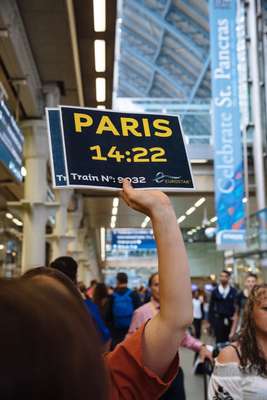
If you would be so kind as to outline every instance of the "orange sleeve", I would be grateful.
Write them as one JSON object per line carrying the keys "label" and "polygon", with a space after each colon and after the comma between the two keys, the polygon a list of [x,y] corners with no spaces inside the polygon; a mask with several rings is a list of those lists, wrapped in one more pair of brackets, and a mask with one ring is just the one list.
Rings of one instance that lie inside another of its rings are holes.
{"label": "orange sleeve", "polygon": [[142,358],[142,340],[145,324],[142,327],[116,347],[114,351],[105,355],[105,360],[107,367],[110,380],[110,400],[154,400],[160,397],[167,389],[178,372],[179,362],[178,353],[167,371],[163,380],[143,365]]}

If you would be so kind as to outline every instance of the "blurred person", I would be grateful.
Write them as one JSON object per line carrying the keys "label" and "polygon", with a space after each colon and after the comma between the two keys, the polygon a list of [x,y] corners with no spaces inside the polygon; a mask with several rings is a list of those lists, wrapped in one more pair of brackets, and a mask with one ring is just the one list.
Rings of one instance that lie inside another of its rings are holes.
{"label": "blurred person", "polygon": [[108,290],[108,294],[109,296],[113,295],[114,291],[114,288],[111,286],[109,286],[107,290]]}
{"label": "blurred person", "polygon": [[[98,308],[88,296],[87,298],[87,292],[84,297],[84,302],[88,310],[91,315],[102,340],[105,345],[105,350],[109,349],[110,338],[111,340],[110,332],[103,320],[101,316]],[[78,288],[77,279],[78,264],[72,257],[68,256],[63,256],[59,257],[52,262],[51,261],[50,267],[60,271],[68,277]]]}
{"label": "blurred person", "polygon": [[209,400],[216,400],[224,399],[231,400],[262,400],[266,399],[267,393],[267,284],[254,286],[247,300],[243,316],[242,326],[237,341],[223,349],[216,360],[215,367],[209,385]]}
{"label": "blurred person", "polygon": [[102,317],[104,321],[106,321],[107,315],[107,309],[109,296],[107,287],[106,286],[104,283],[97,283],[96,287],[95,288],[93,297],[93,301],[98,307],[100,311]]}
{"label": "blurred person", "polygon": [[77,285],[77,286],[79,290],[82,294],[85,299],[88,298],[87,293],[87,288],[84,282],[80,281],[79,281]]}
{"label": "blurred person", "polygon": [[112,341],[112,348],[113,348],[124,339],[128,331],[131,321],[134,310],[138,308],[141,304],[140,299],[138,294],[135,290],[133,291],[128,288],[128,278],[127,274],[123,272],[119,272],[116,277],[117,281],[117,285],[112,296],[110,297],[109,302],[107,308],[107,321],[111,331]]}
{"label": "blurred person", "polygon": [[193,321],[195,336],[198,339],[200,339],[201,335],[201,326],[204,315],[203,302],[203,300],[201,300],[199,290],[197,289],[193,291],[193,300],[192,298],[193,306],[193,315],[194,319]]}
{"label": "blurred person", "polygon": [[94,291],[97,284],[98,283],[97,280],[93,279],[92,281],[91,279],[90,286],[87,290],[87,297],[92,299],[93,297]]}
{"label": "blurred person", "polygon": [[227,270],[223,270],[220,274],[219,280],[220,282],[216,288],[212,291],[211,296],[209,308],[209,321],[211,325],[215,335],[216,343],[224,343],[228,341],[233,321],[233,317],[235,312],[235,302],[237,293],[236,289],[229,285],[231,274]]}
{"label": "blurred person", "polygon": [[242,322],[244,308],[250,293],[253,288],[257,283],[257,275],[252,273],[248,273],[245,278],[244,283],[244,289],[242,290],[237,294],[235,303],[236,309],[233,319],[233,323],[232,328],[230,334],[230,339],[235,337],[235,335],[240,329]]}
{"label": "blurred person", "polygon": [[[134,313],[127,337],[131,335],[145,323],[156,315],[157,315],[160,310],[160,285],[159,274],[156,272],[151,275],[148,282],[148,286],[151,291],[151,300],[136,310]],[[213,361],[211,352],[209,352],[204,344],[200,341],[191,336],[187,331],[185,334],[180,344],[180,346],[187,348],[195,352],[199,353],[200,357],[203,361],[206,357],[211,361]],[[181,368],[176,378],[168,390],[161,398],[162,400],[173,399],[178,398],[176,399],[182,400],[186,398],[185,394],[184,383],[184,378],[182,369]]]}
{"label": "blurred person", "polygon": [[[177,224],[175,213],[167,196],[160,191],[134,191],[128,181],[124,180],[122,196],[128,205],[150,217],[157,245],[159,274],[161,291],[160,310],[155,316],[121,344],[112,352],[105,356],[109,380],[109,396],[105,396],[105,378],[102,373],[101,361],[97,358],[100,354],[93,326],[88,330],[90,316],[86,312],[80,295],[69,279],[54,269],[41,268],[45,273],[37,269],[30,271],[24,279],[40,297],[31,297],[16,286],[13,292],[8,288],[0,291],[0,320],[6,320],[0,327],[0,341],[5,345],[1,352],[0,375],[1,400],[15,400],[23,398],[41,400],[50,398],[79,400],[88,396],[93,399],[126,400],[132,399],[149,400],[157,399],[171,383],[178,370],[178,359],[177,348],[183,337],[186,329],[192,323],[192,310],[190,278],[187,257],[181,233]],[[29,320],[38,321],[34,326],[28,324]],[[26,301],[30,308],[22,312]],[[51,295],[54,290],[58,292],[55,296]],[[80,333],[79,326],[84,327]]]}
{"label": "blurred person", "polygon": [[5,281],[0,279],[0,319],[6,323],[0,323],[0,340],[2,344],[0,368],[0,400],[17,400],[21,399],[34,400],[62,399],[67,400],[83,400],[88,397],[88,389],[91,398],[103,400],[108,399],[107,380],[104,366],[101,357],[99,340],[92,322],[75,287],[68,281],[72,289],[54,278],[35,278],[34,285],[32,279],[16,279]]}

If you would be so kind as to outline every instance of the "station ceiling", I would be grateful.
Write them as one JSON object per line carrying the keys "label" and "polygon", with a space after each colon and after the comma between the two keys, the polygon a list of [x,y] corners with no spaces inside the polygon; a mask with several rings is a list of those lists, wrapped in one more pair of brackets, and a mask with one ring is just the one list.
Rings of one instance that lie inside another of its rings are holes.
{"label": "station ceiling", "polygon": [[[122,97],[159,97],[179,99],[189,103],[200,101],[206,102],[210,97],[208,2],[203,0],[124,0],[118,14],[118,30],[117,74],[118,78],[114,86],[114,60],[117,0],[107,0],[107,28],[105,32],[99,33],[94,32],[93,23],[93,0],[76,0],[71,2],[73,6],[72,15],[76,30],[78,54],[73,53],[69,11],[67,5],[69,0],[18,0],[13,2],[3,0],[0,12],[0,30],[8,29],[5,23],[7,16],[3,5],[13,3],[14,32],[16,27],[24,30],[25,35],[22,39],[26,43],[34,64],[35,88],[41,92],[45,84],[58,83],[61,91],[61,104],[74,105],[81,105],[79,89],[75,67],[79,63],[81,72],[82,94],[85,106],[95,107],[97,105],[95,91],[95,78],[101,75],[95,72],[94,63],[93,43],[95,39],[105,39],[107,44],[106,62],[107,94],[106,108],[112,108],[112,90],[115,85],[115,95]],[[18,102],[20,119],[41,117],[40,112],[34,101],[29,82],[33,75],[33,71],[21,68],[18,49],[13,49],[11,37],[0,37],[0,70],[8,84],[9,100],[14,110]],[[106,194],[102,196],[97,193],[83,192],[85,196],[85,211],[92,227],[109,226],[111,214],[113,196]],[[144,217],[140,214],[130,211],[120,202],[117,227],[140,227]],[[172,197],[178,218],[205,193],[190,193]],[[204,207],[201,207],[183,222],[182,226],[194,227],[202,223]],[[11,188],[13,183],[8,186],[3,183],[0,189],[0,196],[7,198],[4,190],[8,189],[11,193],[8,200],[22,197],[23,192]],[[209,192],[205,205],[209,219],[214,216],[213,195]],[[26,79],[26,84],[20,87],[19,97],[15,78]]]}

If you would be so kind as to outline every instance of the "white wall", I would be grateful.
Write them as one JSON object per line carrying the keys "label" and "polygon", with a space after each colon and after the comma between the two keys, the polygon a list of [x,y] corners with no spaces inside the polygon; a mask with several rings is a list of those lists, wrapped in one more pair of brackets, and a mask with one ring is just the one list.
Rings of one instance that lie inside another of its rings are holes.
{"label": "white wall", "polygon": [[186,247],[189,259],[190,268],[192,277],[209,276],[210,274],[214,274],[218,275],[224,267],[224,259],[223,252],[217,251],[214,243],[208,243],[198,243],[186,244]]}

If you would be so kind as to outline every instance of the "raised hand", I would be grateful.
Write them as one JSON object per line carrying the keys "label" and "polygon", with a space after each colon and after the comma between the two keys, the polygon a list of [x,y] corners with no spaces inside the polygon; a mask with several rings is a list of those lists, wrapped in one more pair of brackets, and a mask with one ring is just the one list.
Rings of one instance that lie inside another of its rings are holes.
{"label": "raised hand", "polygon": [[154,214],[163,213],[172,208],[171,203],[167,195],[162,192],[158,190],[139,190],[133,188],[129,180],[125,179],[123,182],[123,189],[121,193],[121,196],[128,206],[138,211],[143,213],[151,218]]}

